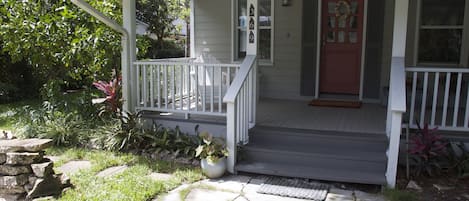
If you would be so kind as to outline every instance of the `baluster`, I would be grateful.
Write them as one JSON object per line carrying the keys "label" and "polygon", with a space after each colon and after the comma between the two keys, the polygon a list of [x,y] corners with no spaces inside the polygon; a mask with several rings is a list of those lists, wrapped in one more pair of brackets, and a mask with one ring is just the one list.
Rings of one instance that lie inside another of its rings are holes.
{"label": "baluster", "polygon": [[136,86],[137,94],[137,105],[140,106],[141,106],[141,90],[140,92],[141,77],[140,72],[141,64],[137,64],[136,72],[137,82]]}
{"label": "baluster", "polygon": [[450,85],[451,74],[449,71],[446,75],[445,94],[444,99],[443,114],[442,121],[441,123],[442,127],[446,127],[447,114],[448,110],[448,101],[449,97]]}
{"label": "baluster", "polygon": [[456,90],[456,94],[454,106],[453,115],[453,127],[457,127],[458,119],[459,109],[460,101],[461,89],[462,77],[462,73],[458,73],[457,84]]}
{"label": "baluster", "polygon": [[464,123],[464,127],[467,128],[469,127],[469,84],[466,85],[467,89],[466,102],[466,107]]}
{"label": "baluster", "polygon": [[164,76],[163,74],[164,78],[163,89],[165,100],[165,108],[168,109],[168,92],[169,88],[168,79],[168,66],[166,65],[163,66],[164,70]]}
{"label": "baluster", "polygon": [[191,109],[191,102],[192,104],[191,97],[191,91],[192,93],[191,84],[191,69],[192,69],[191,65],[187,65],[186,68],[187,66],[187,95],[186,93],[187,97],[187,110],[190,111]]}
{"label": "baluster", "polygon": [[219,67],[219,72],[220,70],[219,77],[220,75],[220,80],[218,84],[219,85],[218,88],[218,112],[221,113],[222,113],[222,95],[223,79],[223,67]]}
{"label": "baluster", "polygon": [[180,65],[180,88],[179,86],[180,90],[180,98],[179,96],[180,102],[180,110],[183,110],[184,105],[183,100],[184,102],[183,98],[184,94],[183,95],[184,89],[184,76],[185,70],[184,65]]}
{"label": "baluster", "polygon": [[214,89],[215,85],[214,87],[215,81],[214,83],[215,78],[214,67],[213,65],[211,68],[210,85],[211,83],[211,91],[210,108],[210,112],[214,113]]}
{"label": "baluster", "polygon": [[417,72],[413,72],[412,90],[411,102],[410,117],[409,121],[410,125],[413,125],[414,120],[415,108],[416,91],[417,85],[417,78],[418,74]]}
{"label": "baluster", "polygon": [[438,71],[435,75],[434,89],[433,98],[432,110],[431,117],[431,125],[434,126],[435,124],[436,113],[437,107],[438,96],[439,86],[439,80],[440,74]]}
{"label": "baluster", "polygon": [[150,104],[152,109],[154,108],[154,99],[155,101],[154,96],[154,70],[155,70],[152,64],[150,67],[150,91],[151,89],[150,96],[150,102],[151,100]]}
{"label": "baluster", "polygon": [[147,107],[148,100],[147,91],[148,93],[147,80],[147,65],[143,65],[143,71],[142,69],[143,78],[143,82],[142,91],[143,91],[142,95],[143,101],[143,107]]}
{"label": "baluster", "polygon": [[199,105],[199,75],[198,70],[199,66],[197,65],[195,65],[195,99],[196,101],[195,106],[195,110],[198,111]]}
{"label": "baluster", "polygon": [[428,90],[428,72],[425,72],[424,74],[424,78],[423,89],[422,98],[420,118],[420,123],[423,124],[425,123],[425,118],[426,106],[426,102]]}
{"label": "baluster", "polygon": [[156,65],[157,73],[157,98],[158,108],[161,108],[161,99],[162,101],[161,96],[161,65]]}
{"label": "baluster", "polygon": [[202,101],[203,103],[202,108],[204,113],[206,110],[206,101],[207,91],[206,93],[207,77],[206,79],[207,70],[205,65],[203,65],[203,88]]}
{"label": "baluster", "polygon": [[175,93],[176,95],[175,89],[176,85],[175,81],[176,82],[175,72],[176,68],[175,70],[175,65],[171,65],[172,69],[171,76],[172,77],[171,80],[171,89],[172,107],[173,111],[175,108],[176,100]]}

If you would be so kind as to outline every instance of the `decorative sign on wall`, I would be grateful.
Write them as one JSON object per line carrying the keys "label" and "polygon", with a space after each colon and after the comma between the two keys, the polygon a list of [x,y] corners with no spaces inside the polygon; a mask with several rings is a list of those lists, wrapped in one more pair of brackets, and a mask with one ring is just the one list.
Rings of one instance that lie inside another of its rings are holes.
{"label": "decorative sign on wall", "polygon": [[254,30],[255,28],[255,23],[253,18],[251,17],[250,21],[249,22],[249,30]]}
{"label": "decorative sign on wall", "polygon": [[255,8],[253,4],[251,4],[250,7],[249,12],[249,16],[254,17],[255,15]]}
{"label": "decorative sign on wall", "polygon": [[249,12],[250,19],[249,22],[249,31],[250,29],[249,36],[249,42],[250,44],[254,44],[255,42],[255,32],[254,34],[256,22],[255,15],[256,10],[254,5],[251,2]]}

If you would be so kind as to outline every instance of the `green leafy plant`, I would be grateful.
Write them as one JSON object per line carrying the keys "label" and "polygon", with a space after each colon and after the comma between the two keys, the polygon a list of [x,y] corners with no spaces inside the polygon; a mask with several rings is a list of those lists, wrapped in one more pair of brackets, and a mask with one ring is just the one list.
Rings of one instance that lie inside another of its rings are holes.
{"label": "green leafy plant", "polygon": [[430,176],[433,176],[440,173],[443,165],[441,165],[448,153],[446,148],[448,143],[442,136],[437,133],[438,128],[429,129],[428,124],[424,124],[424,128],[419,128],[415,134],[411,138],[410,143],[410,147],[408,151],[414,163],[413,166],[413,171],[415,176],[420,176],[423,172]]}
{"label": "green leafy plant", "polygon": [[150,145],[149,149],[154,149],[155,153],[160,153],[164,151],[170,152],[175,157],[181,156],[188,157],[194,157],[196,148],[199,144],[199,139],[195,136],[190,135],[182,133],[178,126],[174,129],[165,128],[160,125],[154,123],[152,129],[149,131],[152,135],[152,139]]}
{"label": "green leafy plant", "polygon": [[202,144],[199,145],[196,150],[196,157],[200,158],[201,159],[205,159],[210,163],[216,163],[222,158],[228,156],[228,151],[224,143],[221,139],[217,138],[215,138],[207,132],[202,132],[199,136],[202,140]]}

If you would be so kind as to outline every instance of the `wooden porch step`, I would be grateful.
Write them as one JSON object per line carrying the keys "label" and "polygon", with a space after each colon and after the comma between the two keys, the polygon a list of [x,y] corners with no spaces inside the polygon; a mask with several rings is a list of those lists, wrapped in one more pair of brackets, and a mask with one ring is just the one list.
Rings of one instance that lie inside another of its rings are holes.
{"label": "wooden porch step", "polygon": [[385,184],[385,175],[387,163],[387,158],[386,154],[387,146],[387,136],[383,133],[378,133],[374,134],[370,133],[355,133],[332,131],[323,131],[266,127],[256,127],[250,131],[250,143],[241,150],[239,157],[242,161],[236,167],[237,171],[266,174],[271,174],[281,176],[297,177],[313,179],[346,182],[372,184]]}

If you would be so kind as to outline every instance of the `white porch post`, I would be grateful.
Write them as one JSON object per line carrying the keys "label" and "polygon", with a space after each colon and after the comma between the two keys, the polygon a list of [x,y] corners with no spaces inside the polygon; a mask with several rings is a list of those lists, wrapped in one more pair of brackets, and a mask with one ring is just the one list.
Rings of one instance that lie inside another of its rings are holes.
{"label": "white porch post", "polygon": [[[237,152],[237,145],[239,140],[235,137],[242,131],[236,130],[236,116],[237,116],[235,107],[238,100],[233,103],[227,103],[227,137],[226,141],[229,154],[227,162],[227,168],[230,173],[236,173],[234,168],[236,164]],[[247,0],[247,16],[247,40],[246,55],[257,55],[258,39],[258,0]],[[255,72],[254,75],[258,75]]]}
{"label": "white porch post", "polygon": [[123,106],[124,111],[134,112],[137,103],[136,96],[137,98],[136,83],[136,73],[133,63],[136,59],[136,4],[134,0],[122,0],[123,12],[123,27],[127,32],[129,36],[123,36],[122,41],[121,63],[122,67],[122,89],[123,97],[124,101]]}
{"label": "white porch post", "polygon": [[394,22],[393,31],[393,39],[392,60],[390,78],[390,87],[388,99],[387,122],[386,130],[389,141],[389,145],[387,153],[388,159],[386,178],[388,187],[395,188],[396,182],[398,160],[400,139],[402,128],[402,116],[406,109],[405,100],[405,78],[404,61],[406,45],[408,17],[409,0],[395,0]]}

